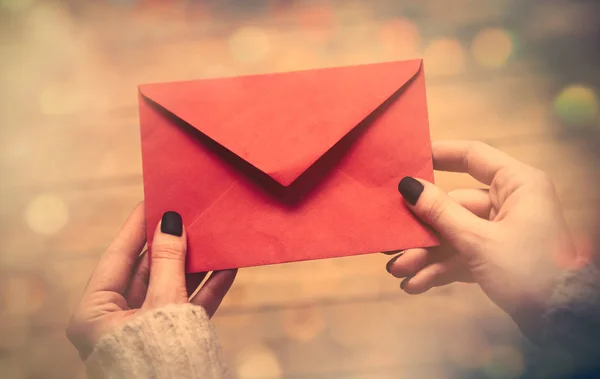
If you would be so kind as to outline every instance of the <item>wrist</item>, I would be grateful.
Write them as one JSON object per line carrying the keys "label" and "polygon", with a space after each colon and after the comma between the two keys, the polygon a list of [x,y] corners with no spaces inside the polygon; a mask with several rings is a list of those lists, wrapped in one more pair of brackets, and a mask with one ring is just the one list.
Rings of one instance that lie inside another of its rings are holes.
{"label": "wrist", "polygon": [[559,282],[559,275],[548,276],[546,280],[538,282],[531,286],[526,288],[520,288],[518,296],[516,296],[517,300],[512,310],[508,312],[512,319],[517,325],[524,336],[534,344],[539,345],[542,343],[542,337],[545,327],[545,318],[550,308]]}
{"label": "wrist", "polygon": [[541,338],[543,330],[543,321],[547,306],[548,301],[541,301],[538,299],[526,298],[522,298],[515,311],[510,314],[512,319],[517,325],[522,334],[531,342],[537,345],[541,344]]}

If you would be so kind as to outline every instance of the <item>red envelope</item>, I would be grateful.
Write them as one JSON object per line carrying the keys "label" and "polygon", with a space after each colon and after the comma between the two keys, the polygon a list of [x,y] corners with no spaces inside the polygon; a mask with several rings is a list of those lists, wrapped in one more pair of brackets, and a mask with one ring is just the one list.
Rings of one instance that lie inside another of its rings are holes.
{"label": "red envelope", "polygon": [[139,87],[139,98],[147,235],[150,243],[163,213],[171,209],[182,215],[188,238],[187,272],[197,272],[371,253],[437,245],[437,239],[407,209],[397,188],[400,178],[409,175],[433,181],[433,172],[422,60],[408,61],[238,77],[143,85]]}

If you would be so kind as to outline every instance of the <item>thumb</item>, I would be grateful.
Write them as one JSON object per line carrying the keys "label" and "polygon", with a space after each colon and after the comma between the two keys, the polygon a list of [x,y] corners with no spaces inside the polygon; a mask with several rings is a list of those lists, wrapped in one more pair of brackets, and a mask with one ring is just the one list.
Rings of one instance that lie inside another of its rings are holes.
{"label": "thumb", "polygon": [[411,177],[405,177],[400,181],[398,189],[406,201],[408,206],[417,217],[429,225],[451,244],[460,251],[469,250],[471,237],[485,235],[487,226],[486,221],[478,217],[459,204],[459,203],[435,185],[422,179],[415,179]]}
{"label": "thumb", "polygon": [[156,230],[150,252],[150,275],[146,300],[144,305],[152,307],[160,306],[172,303],[178,303],[187,302],[187,296],[185,272],[185,260],[187,247],[186,240],[186,235],[181,217],[177,212],[169,211],[164,214],[161,221],[158,225]]}

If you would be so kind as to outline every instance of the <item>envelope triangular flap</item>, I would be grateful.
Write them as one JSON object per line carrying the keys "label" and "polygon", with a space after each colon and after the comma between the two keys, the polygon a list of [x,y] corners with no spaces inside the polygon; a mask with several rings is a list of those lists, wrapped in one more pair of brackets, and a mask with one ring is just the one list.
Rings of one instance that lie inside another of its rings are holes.
{"label": "envelope triangular flap", "polygon": [[269,176],[284,186],[288,186],[342,138],[418,73],[421,66],[421,60],[412,60],[271,74],[142,85],[139,89],[144,96],[178,117]]}

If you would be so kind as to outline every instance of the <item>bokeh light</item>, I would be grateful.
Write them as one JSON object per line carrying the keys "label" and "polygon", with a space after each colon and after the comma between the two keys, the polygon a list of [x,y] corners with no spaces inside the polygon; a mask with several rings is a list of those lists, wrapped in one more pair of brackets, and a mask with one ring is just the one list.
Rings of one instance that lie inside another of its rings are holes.
{"label": "bokeh light", "polygon": [[335,14],[334,9],[330,4],[313,3],[300,9],[296,12],[300,26],[304,28],[329,28],[334,26],[335,22]]}
{"label": "bokeh light", "polygon": [[369,6],[369,2],[346,0],[347,1],[340,2],[336,4],[335,11],[336,18],[338,23],[343,26],[349,26],[358,24],[367,20],[372,20],[372,13],[373,9]]}
{"label": "bokeh light", "polygon": [[589,12],[589,7],[575,2],[569,2],[569,4],[560,5],[552,2],[542,2],[536,7],[535,22],[527,22],[522,30],[528,39],[538,40],[548,40],[568,36],[581,37],[594,30],[597,25],[597,18],[594,14]]}
{"label": "bokeh light", "polygon": [[235,76],[234,74],[234,70],[229,67],[228,67],[221,65],[212,65],[214,66],[210,66],[206,67],[203,73],[202,78],[218,78]]}
{"label": "bokeh light", "polygon": [[498,28],[489,28],[481,31],[475,36],[471,46],[471,52],[476,62],[480,65],[487,68],[499,68],[503,66],[508,62],[514,51],[514,45],[513,36],[506,30]]}
{"label": "bokeh light", "polygon": [[458,40],[447,38],[439,38],[429,43],[424,52],[424,64],[428,74],[439,76],[447,76],[459,74],[463,72],[465,68],[466,61],[464,48]]}
{"label": "bokeh light", "polygon": [[80,98],[75,96],[72,87],[68,87],[64,85],[50,84],[41,90],[39,100],[39,104],[41,112],[46,115],[62,115],[72,113],[76,111],[80,108]]}
{"label": "bokeh light", "polygon": [[32,231],[38,234],[45,235],[51,235],[56,233],[62,229],[68,221],[69,215],[69,211],[67,206],[62,199],[54,195],[48,194],[43,194],[31,200],[28,205],[25,214],[25,219],[27,224]]}
{"label": "bokeh light", "polygon": [[[598,16],[578,2],[542,2],[515,6],[509,2],[457,2],[444,7],[434,2],[360,1],[226,0],[125,0],[87,1],[0,0],[5,53],[0,76],[5,91],[0,114],[1,168],[10,178],[1,182],[5,201],[2,222],[7,225],[0,260],[7,264],[0,269],[0,378],[85,377],[76,362],[76,352],[64,336],[62,322],[78,301],[96,261],[98,247],[110,242],[121,218],[124,200],[142,197],[141,172],[123,166],[139,149],[136,87],[138,83],[280,71],[424,57],[429,97],[438,100],[430,109],[433,134],[447,137],[495,139],[525,160],[534,160],[549,144],[559,146],[560,164],[546,166],[558,178],[594,188],[598,162],[572,153],[571,142],[557,138],[550,121],[559,117],[566,125],[600,126],[600,88],[593,84],[594,68],[589,65],[595,51],[585,44],[596,36]],[[476,373],[486,378],[514,378],[522,371],[523,357],[517,347],[494,345],[508,342],[518,330],[502,329],[504,319],[483,295],[474,296],[470,286],[451,288],[453,292],[398,301],[379,301],[399,294],[392,278],[374,275],[369,286],[342,280],[331,273],[344,265],[345,277],[368,274],[355,258],[293,270],[293,279],[285,266],[269,267],[269,283],[284,283],[267,289],[263,273],[249,273],[227,294],[224,315],[216,320],[227,355],[242,350],[231,359],[233,375],[240,379],[295,377],[310,374],[317,377],[350,377],[387,376],[369,371],[402,368],[388,376],[450,378],[458,369]],[[575,237],[583,261],[556,258],[563,269],[576,269],[598,249],[593,236]],[[564,192],[567,212],[591,201],[588,192],[575,194]],[[318,284],[281,299],[285,289],[309,280]],[[119,140],[105,152],[90,151],[89,142]],[[577,78],[573,85],[549,94],[547,90],[565,77]],[[317,304],[331,296],[343,298],[343,303],[324,308]],[[47,129],[56,137],[47,145],[31,138],[44,136]],[[392,328],[382,322],[382,315],[393,317],[398,327]],[[441,323],[432,316],[441,308],[447,317]],[[58,359],[65,351],[74,357],[72,361]],[[53,183],[61,185],[58,194],[51,194]],[[448,184],[461,187],[461,177]],[[519,72],[501,70],[509,65]],[[447,373],[430,374],[439,368]]]}
{"label": "bokeh light", "polygon": [[236,371],[238,379],[280,379],[283,375],[283,371],[280,363],[275,353],[270,349],[262,345],[256,345],[243,350],[238,354],[237,361],[238,362]]}
{"label": "bokeh light", "polygon": [[403,59],[413,57],[419,54],[421,47],[421,40],[419,31],[415,23],[408,19],[403,18],[399,18],[385,23],[381,26],[379,32],[381,45],[385,55],[389,55],[395,59]]}
{"label": "bokeh light", "polygon": [[564,88],[556,98],[554,102],[554,109],[559,118],[568,125],[575,126],[585,126],[595,120],[598,115],[600,107],[598,97],[593,89],[583,85],[575,84]]}
{"label": "bokeh light", "polygon": [[22,274],[16,273],[4,276],[0,280],[0,303],[7,313],[13,315],[32,315],[42,307],[47,298],[47,293],[45,283],[39,276],[31,274]]}
{"label": "bokeh light", "polygon": [[255,27],[242,27],[233,33],[229,40],[229,46],[231,54],[237,62],[244,64],[255,64],[265,60],[271,51],[272,47],[272,43],[271,38],[265,30]]}
{"label": "bokeh light", "polygon": [[297,309],[292,309],[286,310],[283,314],[283,326],[285,331],[292,339],[304,342],[312,340],[318,336],[325,328],[325,322],[323,316],[315,306],[310,306]]}
{"label": "bokeh light", "polygon": [[273,61],[275,71],[289,71],[306,69],[318,67],[320,62],[316,54],[308,49],[304,49],[292,46],[288,46],[279,50],[277,55]]}
{"label": "bokeh light", "polygon": [[334,54],[336,65],[353,65],[367,63],[371,63],[378,60],[380,46],[374,39],[378,31],[378,24],[371,22],[365,22],[361,20],[354,23],[341,26],[333,43],[335,47]]}
{"label": "bokeh light", "polygon": [[314,3],[300,8],[294,11],[297,15],[298,24],[300,28],[295,31],[302,35],[301,42],[309,47],[307,48],[300,47],[297,43],[291,43],[288,47],[298,50],[310,50],[314,54],[316,48],[324,45],[332,39],[336,28],[336,15],[332,6],[327,4]]}

